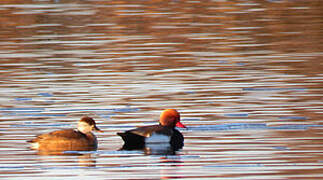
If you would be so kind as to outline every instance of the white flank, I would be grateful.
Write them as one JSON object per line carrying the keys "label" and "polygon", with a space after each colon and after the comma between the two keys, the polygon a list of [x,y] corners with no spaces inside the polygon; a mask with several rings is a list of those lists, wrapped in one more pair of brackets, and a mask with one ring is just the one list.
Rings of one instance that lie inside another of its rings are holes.
{"label": "white flank", "polygon": [[170,150],[171,146],[170,143],[148,143],[150,144],[146,144],[146,148],[148,148],[150,150],[152,154],[156,153]]}
{"label": "white flank", "polygon": [[170,141],[170,136],[168,136],[161,134],[157,134],[155,133],[153,134],[149,137],[145,139],[146,144],[157,143],[169,143]]}

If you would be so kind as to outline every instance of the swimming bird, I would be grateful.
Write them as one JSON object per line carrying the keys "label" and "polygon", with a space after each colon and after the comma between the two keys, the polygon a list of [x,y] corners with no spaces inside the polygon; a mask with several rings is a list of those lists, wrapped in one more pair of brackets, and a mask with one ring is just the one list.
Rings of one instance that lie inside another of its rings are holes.
{"label": "swimming bird", "polygon": [[127,150],[137,149],[141,149],[150,144],[163,144],[170,145],[173,150],[178,150],[184,146],[184,137],[175,127],[187,128],[180,122],[180,114],[177,110],[173,109],[166,109],[161,113],[159,121],[159,125],[155,125],[145,126],[119,133],[116,133],[124,140],[124,144],[122,149]]}
{"label": "swimming bird", "polygon": [[96,125],[95,121],[91,117],[85,116],[78,121],[77,129],[67,129],[54,131],[49,133],[40,135],[33,139],[26,142],[31,143],[31,148],[36,150],[43,151],[88,151],[97,149],[97,140],[96,136],[91,132],[94,131],[102,132]]}

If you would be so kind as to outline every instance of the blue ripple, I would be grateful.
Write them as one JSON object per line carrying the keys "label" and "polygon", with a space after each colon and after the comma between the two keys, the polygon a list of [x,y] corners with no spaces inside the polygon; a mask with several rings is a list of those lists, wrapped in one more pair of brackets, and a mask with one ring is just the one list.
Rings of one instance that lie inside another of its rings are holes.
{"label": "blue ripple", "polygon": [[18,124],[16,125],[10,125],[10,127],[57,127],[66,126],[70,126],[70,124]]}
{"label": "blue ripple", "polygon": [[223,165],[219,164],[221,165],[207,165],[202,167],[210,168],[209,167],[221,168],[225,167],[223,168],[235,168],[239,167],[237,168],[246,167],[263,167],[263,164],[221,164]]}
{"label": "blue ripple", "polygon": [[299,130],[297,129],[305,130],[311,127],[323,127],[323,125],[303,125],[299,124],[295,125],[287,125],[271,126],[267,126],[267,124],[265,123],[233,123],[229,124],[215,125],[210,125],[192,126],[188,127],[188,130],[210,131],[218,131],[239,130],[260,130],[258,129],[266,130],[270,129],[283,130],[283,129],[288,130]]}
{"label": "blue ripple", "polygon": [[307,120],[307,117],[297,116],[288,116],[286,117],[279,117],[279,119],[290,120]]}
{"label": "blue ripple", "polygon": [[304,88],[273,88],[267,87],[265,88],[242,88],[243,91],[305,91],[308,89]]}
{"label": "blue ripple", "polygon": [[224,114],[224,116],[229,117],[248,117],[248,113],[226,113],[228,114]]}
{"label": "blue ripple", "polygon": [[39,96],[48,97],[53,97],[53,95],[49,93],[38,93]]}
{"label": "blue ripple", "polygon": [[16,101],[31,101],[33,99],[31,98],[15,98]]}
{"label": "blue ripple", "polygon": [[46,109],[44,108],[0,108],[0,111],[43,111]]}

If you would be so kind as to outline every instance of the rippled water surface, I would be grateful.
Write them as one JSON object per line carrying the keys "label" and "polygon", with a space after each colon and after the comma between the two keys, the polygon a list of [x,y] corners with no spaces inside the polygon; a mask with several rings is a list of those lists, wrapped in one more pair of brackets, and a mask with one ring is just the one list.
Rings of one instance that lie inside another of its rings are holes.
{"label": "rippled water surface", "polygon": [[[323,179],[323,124],[322,120],[323,62],[322,30],[323,8],[321,0],[276,0],[258,1],[246,0],[182,1],[178,0],[164,1],[44,0],[1,0],[0,6],[0,179],[160,179],[165,178],[200,179]],[[155,124],[160,113],[165,108],[175,108],[180,111],[183,124],[187,125],[188,129],[179,129],[185,137],[185,147],[174,155],[155,154],[145,151],[117,151],[123,144],[117,133],[137,126]],[[98,126],[105,132],[96,134],[99,142],[99,150],[91,152],[73,152],[79,155],[45,155],[29,149],[26,141],[32,139],[35,135],[65,128],[74,128],[79,118],[85,114],[96,119]]]}

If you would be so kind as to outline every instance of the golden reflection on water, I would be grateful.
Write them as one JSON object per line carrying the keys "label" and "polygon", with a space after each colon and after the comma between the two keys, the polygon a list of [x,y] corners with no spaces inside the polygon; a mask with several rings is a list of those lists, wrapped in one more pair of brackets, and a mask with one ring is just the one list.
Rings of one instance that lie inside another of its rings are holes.
{"label": "golden reflection on water", "polygon": [[[133,179],[202,178],[290,179],[322,178],[322,132],[322,39],[322,8],[320,0],[250,1],[103,1],[58,0],[38,1],[9,0],[0,2],[0,142],[0,175],[5,178],[21,178],[64,177],[121,178]],[[166,108],[176,108],[181,112],[183,120],[190,128],[182,131],[185,137],[185,148],[174,155],[155,156],[147,152],[124,152],[116,151],[123,145],[121,140],[115,133],[136,126],[156,123],[160,111]],[[40,156],[29,150],[25,141],[36,135],[58,129],[69,128],[80,115],[93,115],[104,128],[105,133],[98,135],[99,151],[84,156]]]}

